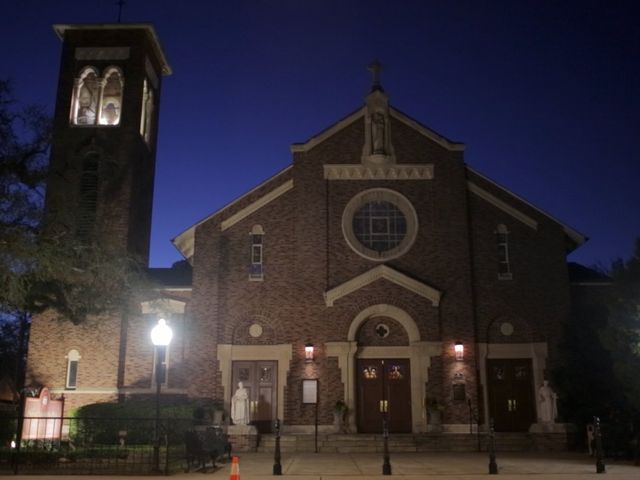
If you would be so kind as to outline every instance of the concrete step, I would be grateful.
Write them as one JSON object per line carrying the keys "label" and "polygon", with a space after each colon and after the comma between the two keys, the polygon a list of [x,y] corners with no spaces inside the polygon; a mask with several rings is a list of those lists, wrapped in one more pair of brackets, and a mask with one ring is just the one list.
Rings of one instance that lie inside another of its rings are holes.
{"label": "concrete step", "polygon": [[[478,444],[481,451],[488,451],[489,440],[487,434],[481,434],[479,440],[477,434],[458,434],[427,433],[423,434],[391,434],[388,440],[388,447],[391,452],[416,452],[443,451],[466,452],[478,451]],[[378,434],[324,434],[317,437],[317,447],[319,452],[330,453],[383,453],[384,443],[383,436]],[[539,449],[532,435],[528,433],[496,433],[494,439],[496,451],[524,452]],[[314,452],[316,447],[316,441],[313,434],[287,434],[280,437],[280,448],[282,452]],[[262,435],[258,449],[259,452],[273,452],[275,448],[275,435]]]}

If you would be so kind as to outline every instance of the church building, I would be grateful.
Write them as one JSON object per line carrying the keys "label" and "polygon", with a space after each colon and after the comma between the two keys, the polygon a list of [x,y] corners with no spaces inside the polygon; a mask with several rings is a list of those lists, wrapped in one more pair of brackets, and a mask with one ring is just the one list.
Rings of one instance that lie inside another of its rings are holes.
{"label": "church building", "polygon": [[[292,163],[251,190],[177,235],[172,241],[192,267],[192,278],[166,269],[149,269],[162,286],[157,298],[140,301],[137,315],[105,318],[79,326],[54,321],[46,314],[33,318],[28,364],[30,379],[65,397],[67,410],[93,402],[120,401],[132,395],[154,394],[154,354],[148,333],[161,316],[175,332],[167,353],[167,381],[162,394],[220,400],[230,412],[231,399],[241,381],[248,394],[250,422],[261,433],[270,432],[277,418],[287,433],[312,433],[316,420],[323,431],[333,431],[335,405],[342,401],[348,409],[345,428],[352,433],[376,433],[382,431],[381,412],[386,412],[391,433],[468,433],[470,422],[486,429],[491,418],[498,432],[529,432],[546,422],[537,392],[558,362],[557,342],[571,306],[566,255],[584,243],[586,237],[464,163],[465,144],[453,141],[393,106],[379,79],[379,64],[372,64],[373,86],[355,111],[304,141],[291,144]],[[146,24],[55,25],[63,44],[47,209],[65,214],[80,236],[98,231],[146,259],[149,249],[157,125],[162,77],[172,72],[153,27]]]}

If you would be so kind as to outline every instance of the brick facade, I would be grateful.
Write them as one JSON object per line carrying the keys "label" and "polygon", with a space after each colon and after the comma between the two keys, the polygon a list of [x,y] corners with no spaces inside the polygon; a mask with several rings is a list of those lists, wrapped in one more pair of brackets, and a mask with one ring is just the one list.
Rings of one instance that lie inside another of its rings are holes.
{"label": "brick facade", "polygon": [[[411,393],[405,408],[411,412],[411,431],[428,431],[425,405],[435,399],[443,406],[444,431],[456,432],[468,428],[470,406],[485,423],[501,406],[490,402],[491,377],[485,366],[488,359],[531,359],[528,387],[533,393],[557,358],[556,340],[570,308],[566,253],[584,241],[577,233],[469,168],[463,160],[463,145],[449,141],[390,107],[383,111],[392,147],[388,146],[382,166],[374,164],[372,178],[336,179],[325,175],[325,166],[365,167],[379,158],[363,156],[373,101],[372,93],[366,106],[304,144],[293,145],[293,164],[228,206],[180,235],[175,241],[193,266],[192,290],[182,299],[187,305],[184,314],[169,316],[175,335],[170,351],[168,392],[222,400],[228,409],[236,380],[231,370],[235,361],[278,361],[274,401],[285,428],[307,430],[315,422],[315,407],[302,403],[302,379],[319,379],[319,423],[327,428],[333,424],[333,406],[340,399],[350,407],[350,428],[357,431],[359,377],[355,370],[356,358],[410,359]],[[141,314],[101,321],[95,329],[55,324],[41,316],[34,320],[29,362],[33,380],[64,390],[65,353],[76,347],[82,357],[75,404],[151,391],[153,352],[147,338],[154,318]],[[359,256],[344,238],[343,216],[348,203],[362,192],[370,189],[391,190],[402,195],[415,209],[418,227],[412,248],[395,258],[380,262]],[[263,231],[263,280],[253,282],[249,277],[250,231],[259,224]],[[499,224],[508,229],[510,279],[499,279],[496,233]],[[410,167],[432,167],[433,178],[403,176]],[[368,277],[381,263],[388,267],[382,277],[356,285],[355,279]],[[313,363],[305,362],[304,346],[310,342],[315,348]],[[454,343],[464,344],[464,360],[455,360]],[[335,289],[341,292],[330,305],[326,293]],[[380,335],[375,329],[381,323],[389,328],[388,335]],[[126,208],[137,200],[124,196],[119,199]],[[97,398],[95,388],[112,389]],[[534,409],[529,423],[535,422],[535,398],[530,398]],[[153,175],[152,165],[146,165],[144,175]],[[394,170],[381,175],[379,168]],[[65,139],[75,132],[58,134]]]}

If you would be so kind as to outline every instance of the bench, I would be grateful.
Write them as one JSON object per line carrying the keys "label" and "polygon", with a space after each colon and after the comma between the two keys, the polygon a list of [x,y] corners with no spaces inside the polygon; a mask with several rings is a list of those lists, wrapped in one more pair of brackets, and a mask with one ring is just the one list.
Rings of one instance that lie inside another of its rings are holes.
{"label": "bench", "polygon": [[216,460],[225,454],[230,460],[231,456],[231,445],[228,440],[228,436],[220,426],[211,426],[203,429],[193,430],[189,430],[185,432],[185,450],[187,467],[185,471],[188,472],[194,467],[206,473],[207,463],[211,460],[212,468],[216,468]]}

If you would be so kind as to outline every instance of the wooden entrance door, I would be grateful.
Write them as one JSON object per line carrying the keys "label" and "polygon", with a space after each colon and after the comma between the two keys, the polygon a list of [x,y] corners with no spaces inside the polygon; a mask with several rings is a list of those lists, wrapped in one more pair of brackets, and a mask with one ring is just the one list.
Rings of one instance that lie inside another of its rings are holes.
{"label": "wooden entrance door", "polygon": [[412,429],[411,418],[411,397],[410,364],[409,359],[357,359],[357,377],[358,399],[357,411],[358,431],[365,433],[382,433],[382,419],[380,411],[380,403],[386,400],[388,404],[388,413],[389,431],[396,433],[410,433]]}
{"label": "wooden entrance door", "polygon": [[535,419],[532,367],[530,359],[488,359],[487,363],[488,385],[490,417],[494,419],[495,431],[527,431]]}
{"label": "wooden entrance door", "polygon": [[277,384],[277,361],[234,361],[232,364],[232,381],[231,396],[237,388],[238,382],[243,382],[243,386],[247,389],[249,395],[250,405],[250,414],[251,424],[256,426],[260,433],[270,433],[276,416]]}

